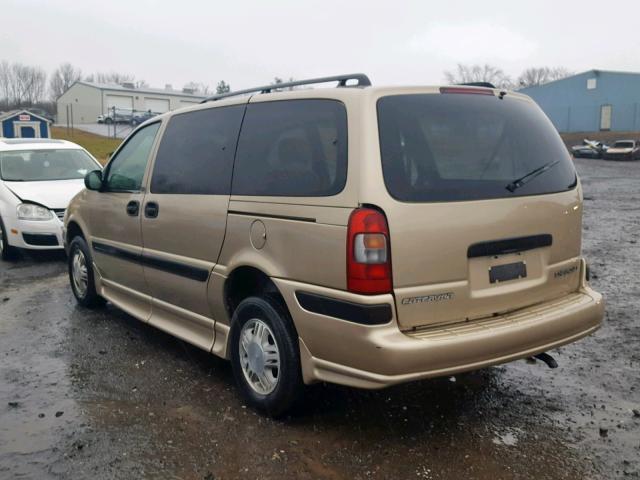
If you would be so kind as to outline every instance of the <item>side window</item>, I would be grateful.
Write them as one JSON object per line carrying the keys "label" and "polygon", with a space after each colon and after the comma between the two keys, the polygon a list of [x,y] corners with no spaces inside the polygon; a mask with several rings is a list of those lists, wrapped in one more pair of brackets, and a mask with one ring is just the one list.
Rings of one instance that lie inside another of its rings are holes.
{"label": "side window", "polygon": [[159,122],[150,125],[140,130],[127,140],[126,144],[121,148],[109,164],[106,181],[106,189],[110,191],[137,191],[141,189],[142,181],[151,150],[157,133],[160,126]]}
{"label": "side window", "polygon": [[156,157],[151,182],[151,192],[169,194],[229,194],[235,150],[245,105],[213,108],[180,114],[172,117],[163,135]]}
{"label": "side window", "polygon": [[240,136],[233,177],[232,194],[260,196],[329,196],[337,194],[344,188],[347,172],[347,117],[344,105],[339,101],[320,99],[315,100],[291,100],[267,102],[248,105]]}

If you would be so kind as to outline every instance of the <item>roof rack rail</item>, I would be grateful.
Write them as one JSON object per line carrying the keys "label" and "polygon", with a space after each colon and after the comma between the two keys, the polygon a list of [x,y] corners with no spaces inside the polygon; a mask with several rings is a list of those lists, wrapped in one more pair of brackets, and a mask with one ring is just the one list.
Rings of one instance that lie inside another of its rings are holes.
{"label": "roof rack rail", "polygon": [[495,89],[496,87],[495,85],[489,82],[470,82],[466,83],[461,83],[457,85],[468,86],[483,87]]}
{"label": "roof rack rail", "polygon": [[[338,82],[338,87],[362,87],[371,86],[371,82],[367,75],[359,73],[349,74],[295,81],[274,84],[247,89],[210,96],[199,102],[204,103],[234,96],[257,92],[264,93],[269,93],[276,90],[298,86],[322,83]],[[358,84],[352,85],[347,85],[348,80],[356,80]]]}

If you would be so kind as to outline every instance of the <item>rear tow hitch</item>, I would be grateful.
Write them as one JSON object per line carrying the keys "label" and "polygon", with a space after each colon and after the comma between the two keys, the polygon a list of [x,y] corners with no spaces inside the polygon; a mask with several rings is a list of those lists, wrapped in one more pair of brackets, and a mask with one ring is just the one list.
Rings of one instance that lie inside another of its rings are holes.
{"label": "rear tow hitch", "polygon": [[557,362],[552,356],[545,352],[544,352],[529,358],[533,359],[537,359],[545,363],[549,368],[554,369],[558,367],[558,363]]}

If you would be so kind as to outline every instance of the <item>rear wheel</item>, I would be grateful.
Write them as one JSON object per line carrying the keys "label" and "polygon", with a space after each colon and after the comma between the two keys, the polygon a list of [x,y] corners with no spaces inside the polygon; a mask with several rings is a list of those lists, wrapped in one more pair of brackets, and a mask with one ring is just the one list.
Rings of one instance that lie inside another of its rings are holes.
{"label": "rear wheel", "polygon": [[281,416],[291,409],[302,394],[303,386],[299,354],[298,338],[287,311],[277,300],[269,297],[249,297],[241,302],[234,312],[230,336],[231,361],[235,380],[242,395],[249,404],[273,417]]}
{"label": "rear wheel", "polygon": [[18,249],[10,245],[8,241],[8,233],[5,228],[2,218],[0,218],[0,257],[4,260],[10,260],[16,258],[18,253]]}
{"label": "rear wheel", "polygon": [[69,247],[68,266],[70,282],[73,293],[79,304],[88,308],[93,308],[104,304],[104,299],[97,294],[95,287],[94,275],[91,258],[88,246],[83,238],[78,236],[73,239]]}

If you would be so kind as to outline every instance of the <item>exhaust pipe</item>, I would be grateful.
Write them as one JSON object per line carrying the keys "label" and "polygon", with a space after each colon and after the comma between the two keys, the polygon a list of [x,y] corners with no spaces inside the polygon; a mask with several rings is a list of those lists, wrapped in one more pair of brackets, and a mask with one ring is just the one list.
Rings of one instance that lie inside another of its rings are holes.
{"label": "exhaust pipe", "polygon": [[539,360],[545,363],[549,368],[554,369],[558,367],[558,363],[557,362],[552,356],[545,352],[538,354],[531,357],[530,358]]}

